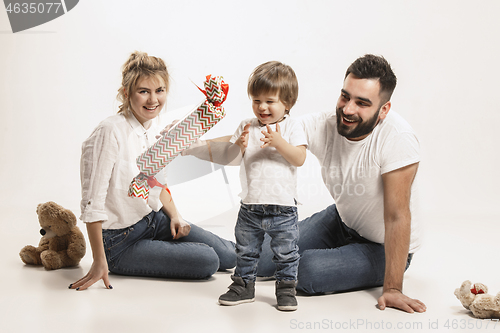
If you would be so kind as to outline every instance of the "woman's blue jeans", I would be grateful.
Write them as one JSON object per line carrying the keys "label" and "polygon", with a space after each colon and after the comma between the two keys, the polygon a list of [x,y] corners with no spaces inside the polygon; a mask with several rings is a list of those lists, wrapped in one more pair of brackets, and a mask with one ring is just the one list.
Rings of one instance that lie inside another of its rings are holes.
{"label": "woman's blue jeans", "polygon": [[218,270],[230,269],[235,266],[236,262],[234,243],[223,239],[195,225],[191,225],[191,229],[189,235],[174,241],[170,229],[170,220],[161,209],[158,213],[153,211],[135,224],[127,228],[115,230],[111,229],[103,229],[103,241],[109,269],[112,273],[128,275],[188,279],[201,279],[210,277]]}
{"label": "woman's blue jeans", "polygon": [[299,237],[297,208],[292,206],[269,205],[255,204],[248,205],[242,203],[239,213],[235,229],[237,264],[235,271],[235,275],[240,277],[247,282],[256,280],[257,267],[265,234],[271,237],[268,245],[273,254],[272,258],[273,274],[276,269],[275,277],[278,281],[285,280],[297,280],[297,269],[299,262],[299,257],[297,242]]}
{"label": "woman's blue jeans", "polygon": [[[385,256],[384,245],[372,242],[362,237],[354,230],[348,227],[342,222],[335,205],[331,205],[324,210],[315,214],[299,223],[299,252],[301,256],[298,272],[298,282],[297,289],[308,294],[317,294],[338,292],[375,287],[383,285],[385,270]],[[264,243],[260,261],[258,267],[258,276],[272,276],[274,272],[274,266],[271,259],[272,253],[269,244],[270,240],[266,239]],[[413,254],[408,254],[407,269],[409,265]]]}

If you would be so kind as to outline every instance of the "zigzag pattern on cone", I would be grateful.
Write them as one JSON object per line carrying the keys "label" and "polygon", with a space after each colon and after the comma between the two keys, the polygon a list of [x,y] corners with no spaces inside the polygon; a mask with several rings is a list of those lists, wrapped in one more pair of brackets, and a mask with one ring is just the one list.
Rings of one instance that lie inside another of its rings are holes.
{"label": "zigzag pattern on cone", "polygon": [[181,152],[187,148],[207,131],[213,127],[224,115],[223,111],[219,113],[214,110],[213,106],[206,102],[183,121],[168,135],[164,137],[152,146],[137,159],[137,164],[145,175],[151,176],[157,173],[177,156]]}
{"label": "zigzag pattern on cone", "polygon": [[131,196],[142,198],[145,200],[147,200],[149,196],[149,187],[147,181],[148,180],[135,180],[137,181],[131,183],[129,190],[128,195]]}
{"label": "zigzag pattern on cone", "polygon": [[221,102],[224,100],[225,96],[223,91],[219,88],[223,79],[220,77],[210,77],[210,78],[205,84],[205,89],[207,96],[207,98],[213,102]]}
{"label": "zigzag pattern on cone", "polygon": [[132,181],[129,188],[129,196],[140,197],[147,200],[149,195],[149,190],[150,186],[164,186],[160,184],[149,185],[148,181],[169,163],[181,152],[188,147],[217,123],[225,116],[225,112],[221,105],[225,100],[228,87],[224,82],[222,77],[212,77],[209,74],[205,83],[205,91],[201,90],[207,95],[207,100],[203,103],[192,113],[183,120],[172,130],[166,134],[144,153],[137,158],[136,162],[141,173],[136,177]]}

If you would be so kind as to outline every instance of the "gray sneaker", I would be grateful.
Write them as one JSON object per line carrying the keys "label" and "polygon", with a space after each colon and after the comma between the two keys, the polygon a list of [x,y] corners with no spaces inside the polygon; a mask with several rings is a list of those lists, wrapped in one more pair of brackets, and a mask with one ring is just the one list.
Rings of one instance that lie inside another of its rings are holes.
{"label": "gray sneaker", "polygon": [[255,299],[255,282],[251,282],[245,283],[245,281],[240,277],[232,275],[231,278],[234,282],[228,287],[229,291],[219,297],[219,304],[231,306],[240,304],[244,303],[253,302]]}
{"label": "gray sneaker", "polygon": [[278,310],[283,311],[294,311],[297,309],[298,305],[295,295],[296,295],[296,289],[295,289],[297,282],[295,281],[276,281],[276,290],[277,306]]}

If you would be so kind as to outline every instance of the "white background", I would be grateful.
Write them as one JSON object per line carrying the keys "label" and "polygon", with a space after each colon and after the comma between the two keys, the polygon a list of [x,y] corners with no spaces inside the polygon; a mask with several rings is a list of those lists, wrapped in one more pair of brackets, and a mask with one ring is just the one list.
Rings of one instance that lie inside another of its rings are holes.
{"label": "white background", "polygon": [[[165,59],[171,72],[172,84],[166,112],[197,102],[202,97],[190,80],[200,85],[207,74],[223,75],[231,88],[225,107],[228,115],[208,136],[232,134],[241,119],[252,116],[246,89],[247,78],[255,66],[269,60],[279,60],[293,66],[299,78],[300,97],[291,115],[330,110],[335,106],[346,68],[353,60],[366,53],[382,54],[391,62],[399,80],[393,99],[393,109],[403,115],[418,133],[421,143],[422,160],[418,178],[420,207],[423,217],[441,215],[481,219],[497,213],[499,178],[497,174],[499,140],[497,131],[500,115],[496,101],[500,71],[497,60],[500,2],[496,1],[299,1],[206,1],[192,2],[170,1],[81,1],[74,9],[56,20],[24,32],[11,34],[6,11],[0,11],[0,123],[1,181],[0,207],[34,210],[38,203],[53,200],[78,213],[80,196],[79,165],[81,143],[101,120],[116,112],[118,104],[115,98],[121,77],[121,66],[133,50],[141,50]],[[208,183],[200,188],[197,183],[198,192],[189,198],[190,187],[183,188],[175,198],[183,214],[195,221],[202,218],[187,208],[194,204],[221,213],[215,205],[228,206],[227,196],[213,200],[214,184]],[[301,200],[307,204],[321,186],[318,176],[315,184],[307,184]],[[315,164],[299,169],[303,178],[319,173]]]}
{"label": "white background", "polygon": [[[39,239],[35,209],[37,204],[51,200],[79,214],[80,191],[79,166],[81,143],[101,120],[115,113],[118,106],[115,97],[120,84],[121,66],[132,51],[139,50],[164,58],[173,77],[166,113],[197,102],[202,97],[190,80],[200,85],[207,74],[223,75],[231,87],[225,106],[228,116],[208,134],[213,137],[232,133],[241,119],[253,116],[245,89],[248,76],[257,65],[269,60],[278,60],[293,66],[299,78],[300,94],[292,115],[331,110],[335,105],[346,69],[352,61],[366,53],[382,54],[391,62],[399,80],[391,105],[415,128],[421,143],[421,160],[418,178],[421,216],[427,224],[426,244],[416,256],[405,278],[405,290],[411,296],[422,299],[429,307],[425,316],[408,317],[398,311],[379,313],[374,306],[380,290],[302,299],[300,309],[291,318],[308,321],[346,314],[346,318],[401,321],[419,320],[427,327],[439,319],[440,327],[449,319],[471,320],[453,295],[453,290],[466,279],[487,284],[495,295],[499,290],[497,265],[491,259],[498,255],[498,209],[499,195],[498,158],[500,111],[497,101],[500,73],[499,61],[500,0],[460,1],[455,0],[361,1],[170,1],[82,0],[73,10],[55,20],[24,32],[12,34],[6,11],[0,8],[0,198],[2,278],[1,283],[6,289],[2,321],[13,331],[32,325],[17,317],[32,303],[33,325],[41,325],[48,316],[70,323],[81,322],[81,318],[68,317],[68,308],[93,319],[75,331],[98,331],[93,325],[110,324],[109,318],[114,317],[123,326],[136,325],[128,319],[132,299],[137,306],[139,317],[149,321],[150,300],[158,300],[156,318],[163,318],[164,311],[178,317],[166,319],[181,331],[184,323],[235,329],[242,323],[256,331],[273,324],[276,331],[288,327],[289,317],[272,309],[273,281],[258,291],[267,297],[248,307],[222,308],[215,306],[216,298],[229,282],[229,276],[219,273],[208,284],[113,277],[114,294],[107,293],[97,284],[87,293],[70,293],[65,287],[85,274],[91,263],[90,249],[80,268],[51,272],[24,267],[17,255],[22,246],[37,243]],[[237,168],[225,168],[231,179],[232,196],[228,198],[220,171],[173,187],[174,198],[182,214],[194,223],[222,213],[234,205],[237,188]],[[329,200],[322,186],[314,159],[308,158],[307,165],[299,169],[300,181],[307,186],[302,198],[304,211],[312,212]],[[174,167],[182,158],[173,162],[171,178],[174,182],[197,170]],[[230,237],[234,216],[230,212],[225,220],[224,236]],[[108,301],[123,297],[115,312],[109,313]],[[191,311],[207,313],[203,320],[193,321]],[[194,291],[200,295],[194,302],[185,295]],[[55,300],[47,310],[40,311],[49,298]]]}
{"label": "white background", "polygon": [[206,74],[223,75],[231,88],[226,105],[228,117],[209,134],[214,136],[232,134],[240,119],[252,115],[246,92],[246,80],[254,67],[267,60],[279,60],[292,66],[298,75],[300,87],[299,101],[292,111],[293,115],[333,109],[339,94],[345,70],[353,60],[366,53],[382,54],[391,62],[399,80],[393,99],[393,109],[403,115],[418,133],[422,148],[422,160],[419,173],[422,213],[427,214],[469,214],[476,218],[497,213],[499,179],[498,174],[498,126],[500,115],[497,99],[500,73],[498,62],[500,1],[245,1],[106,1],[84,0],[64,16],[28,31],[12,34],[6,12],[0,9],[0,142],[2,186],[0,206],[31,209],[41,202],[52,200],[78,211],[80,198],[79,163],[81,144],[100,120],[116,112],[118,104],[115,98],[120,82],[121,66],[132,51],[139,50],[161,57],[167,62],[172,76],[172,87],[168,100],[167,112],[198,101],[201,96],[190,80],[200,84]]}

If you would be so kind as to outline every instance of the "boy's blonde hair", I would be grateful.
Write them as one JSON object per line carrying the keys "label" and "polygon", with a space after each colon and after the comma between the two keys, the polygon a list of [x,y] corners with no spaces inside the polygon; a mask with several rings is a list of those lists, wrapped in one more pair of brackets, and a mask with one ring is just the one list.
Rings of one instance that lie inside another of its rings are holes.
{"label": "boy's blonde hair", "polygon": [[164,82],[166,93],[169,89],[169,74],[163,59],[151,56],[144,52],[135,51],[130,56],[123,66],[122,69],[122,83],[118,91],[117,99],[122,103],[119,107],[118,113],[123,113],[129,116],[130,108],[130,98],[139,80],[145,78],[153,78],[159,82],[163,81]]}
{"label": "boy's blonde hair", "polygon": [[287,114],[296,102],[298,95],[298,82],[295,73],[291,67],[280,62],[276,61],[271,61],[260,65],[254,69],[253,73],[250,75],[247,90],[248,96],[256,96],[262,93],[277,93],[280,100],[286,107],[286,112]]}

